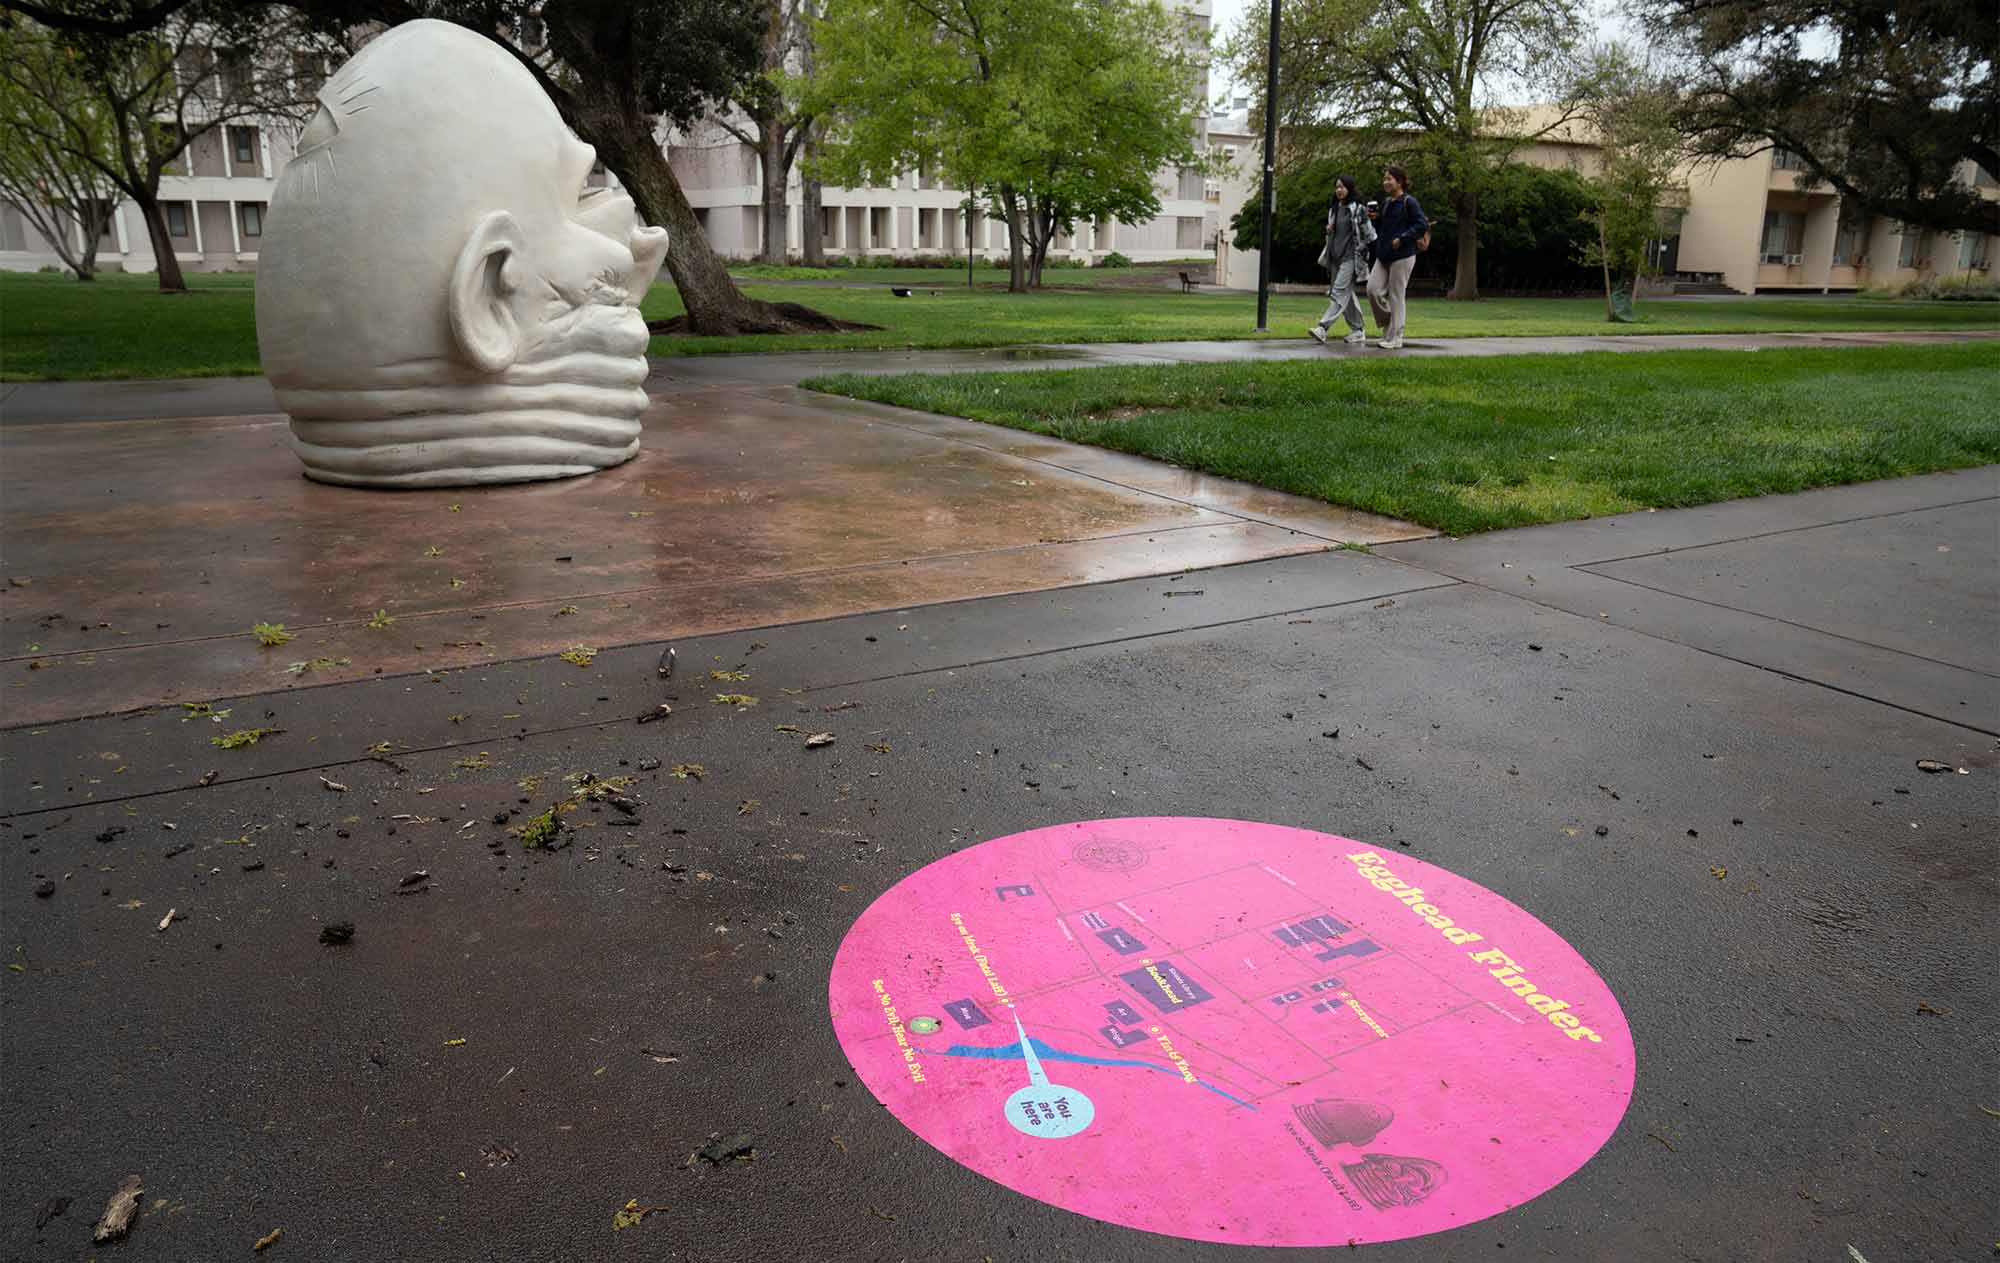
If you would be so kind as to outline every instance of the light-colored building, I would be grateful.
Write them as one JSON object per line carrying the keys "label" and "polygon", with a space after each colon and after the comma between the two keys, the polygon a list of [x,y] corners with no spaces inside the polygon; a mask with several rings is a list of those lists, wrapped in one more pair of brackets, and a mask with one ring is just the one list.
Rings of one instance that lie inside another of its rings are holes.
{"label": "light-colored building", "polygon": [[[963,209],[966,191],[946,186],[933,171],[902,173],[886,187],[855,188],[823,185],[817,230],[823,250],[859,261],[928,256],[964,255],[969,240],[974,253],[1004,261],[1009,249],[1006,221],[975,209],[968,224]],[[762,253],[764,217],[759,155],[711,117],[684,131],[669,132],[663,139],[669,162],[712,248],[725,259],[751,259]],[[1220,186],[1194,170],[1162,171],[1155,181],[1162,209],[1148,222],[1129,226],[1107,219],[1056,237],[1049,257],[1095,262],[1114,250],[1135,261],[1204,258],[1214,250],[1219,227]],[[797,165],[787,182],[787,252],[794,257],[802,254],[802,183]],[[1178,7],[1192,17],[1198,39],[1208,40],[1211,0],[1184,0]],[[1196,123],[1197,148],[1208,145],[1207,119]],[[1206,99],[1206,72],[1200,89]]]}
{"label": "light-colored building", "polygon": [[[210,130],[196,139],[161,181],[160,196],[169,239],[184,271],[254,270],[275,178],[292,155],[295,135],[288,124],[247,121]],[[158,263],[146,224],[136,204],[123,198],[99,244],[97,260],[100,271],[156,272]],[[17,208],[0,201],[0,269],[27,270],[64,266],[53,248]],[[78,229],[71,222],[72,243]]]}
{"label": "light-colored building", "polygon": [[[1917,280],[1966,276],[1995,277],[2000,257],[1988,235],[1976,232],[1948,233],[1908,227],[1887,218],[1855,212],[1834,189],[1820,182],[1800,188],[1798,159],[1781,148],[1686,171],[1687,203],[1667,271],[1719,276],[1723,284],[1742,292],[1832,292],[1895,287]],[[1993,173],[1967,162],[1958,175],[1988,200],[2000,199]]]}

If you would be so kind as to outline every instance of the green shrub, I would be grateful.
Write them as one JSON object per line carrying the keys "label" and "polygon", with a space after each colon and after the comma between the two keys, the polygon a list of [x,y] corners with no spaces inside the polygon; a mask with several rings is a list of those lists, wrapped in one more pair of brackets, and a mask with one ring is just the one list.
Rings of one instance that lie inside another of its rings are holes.
{"label": "green shrub", "polygon": [[[1576,173],[1515,164],[1502,169],[1481,197],[1478,278],[1481,289],[1538,292],[1600,292],[1601,276],[1579,262],[1584,245],[1595,237],[1581,214],[1593,203],[1588,187]],[[1337,154],[1279,174],[1271,270],[1272,280],[1325,285],[1328,274],[1317,263],[1336,176],[1344,173],[1356,179],[1361,200],[1380,199],[1381,161],[1367,154]],[[1409,163],[1414,192],[1433,224],[1431,247],[1417,256],[1414,278],[1447,285],[1455,275],[1457,242],[1450,189],[1425,163]],[[1229,224],[1237,250],[1257,250],[1261,243],[1261,199],[1252,197]]]}
{"label": "green shrub", "polygon": [[2000,281],[1990,277],[1967,274],[1958,276],[1935,276],[1920,278],[1889,289],[1886,296],[1908,300],[2000,302]]}
{"label": "green shrub", "polygon": [[1097,262],[1096,266],[1110,268],[1128,268],[1133,266],[1133,261],[1122,253],[1114,250],[1108,253]]}

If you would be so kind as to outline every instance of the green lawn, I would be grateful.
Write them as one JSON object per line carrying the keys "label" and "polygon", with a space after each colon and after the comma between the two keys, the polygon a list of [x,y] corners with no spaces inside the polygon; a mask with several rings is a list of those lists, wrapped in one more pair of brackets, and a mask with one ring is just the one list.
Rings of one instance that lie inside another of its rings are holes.
{"label": "green lawn", "polygon": [[2000,344],[1954,346],[1563,354],[1453,359],[1361,359],[944,375],[827,376],[804,383],[810,388],[986,421],[1127,452],[1416,522],[1453,534],[1722,500],[2000,461]]}
{"label": "green lawn", "polygon": [[[651,350],[660,355],[878,348],[995,346],[1039,342],[1206,340],[1253,337],[1255,302],[1251,295],[1162,291],[1051,292],[1013,295],[988,287],[971,291],[947,283],[948,274],[909,269],[895,279],[936,278],[905,300],[886,291],[750,284],[746,292],[770,300],[801,302],[847,320],[883,326],[880,332],[716,339],[656,337]],[[0,380],[181,377],[244,374],[258,372],[250,275],[192,274],[190,294],[161,296],[151,277],[112,274],[86,285],[52,274],[0,273]],[[1460,305],[1433,298],[1412,303],[1410,337],[1507,334],[1758,332],[1797,330],[2000,328],[2000,310],[1991,303],[1914,303],[1845,299],[1766,299],[1644,303],[1639,326],[1608,326],[1596,300],[1494,300]],[[1272,299],[1270,337],[1297,338],[1324,305],[1316,296],[1279,296]],[[644,302],[650,319],[680,314],[677,291],[662,284]]]}

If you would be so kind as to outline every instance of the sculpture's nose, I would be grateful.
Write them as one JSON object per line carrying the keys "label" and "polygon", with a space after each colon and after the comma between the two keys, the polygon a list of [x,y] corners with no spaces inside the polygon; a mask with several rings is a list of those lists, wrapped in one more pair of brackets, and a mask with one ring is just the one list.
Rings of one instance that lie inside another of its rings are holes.
{"label": "sculpture's nose", "polygon": [[669,234],[665,228],[640,224],[634,226],[629,236],[628,243],[634,262],[626,284],[632,306],[638,305],[644,298],[666,259],[669,245]]}

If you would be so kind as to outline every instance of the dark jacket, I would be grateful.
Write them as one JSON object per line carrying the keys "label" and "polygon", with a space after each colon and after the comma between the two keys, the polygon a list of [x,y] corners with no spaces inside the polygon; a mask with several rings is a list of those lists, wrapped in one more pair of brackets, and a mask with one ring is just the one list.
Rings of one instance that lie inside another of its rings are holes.
{"label": "dark jacket", "polygon": [[1382,206],[1375,224],[1376,231],[1375,258],[1379,261],[1390,262],[1414,256],[1417,252],[1416,241],[1429,227],[1430,223],[1416,198],[1406,193]]}
{"label": "dark jacket", "polygon": [[1322,256],[1328,271],[1337,272],[1341,263],[1350,261],[1361,267],[1363,244],[1374,239],[1375,234],[1363,208],[1357,203],[1336,203],[1330,206],[1325,248]]}

